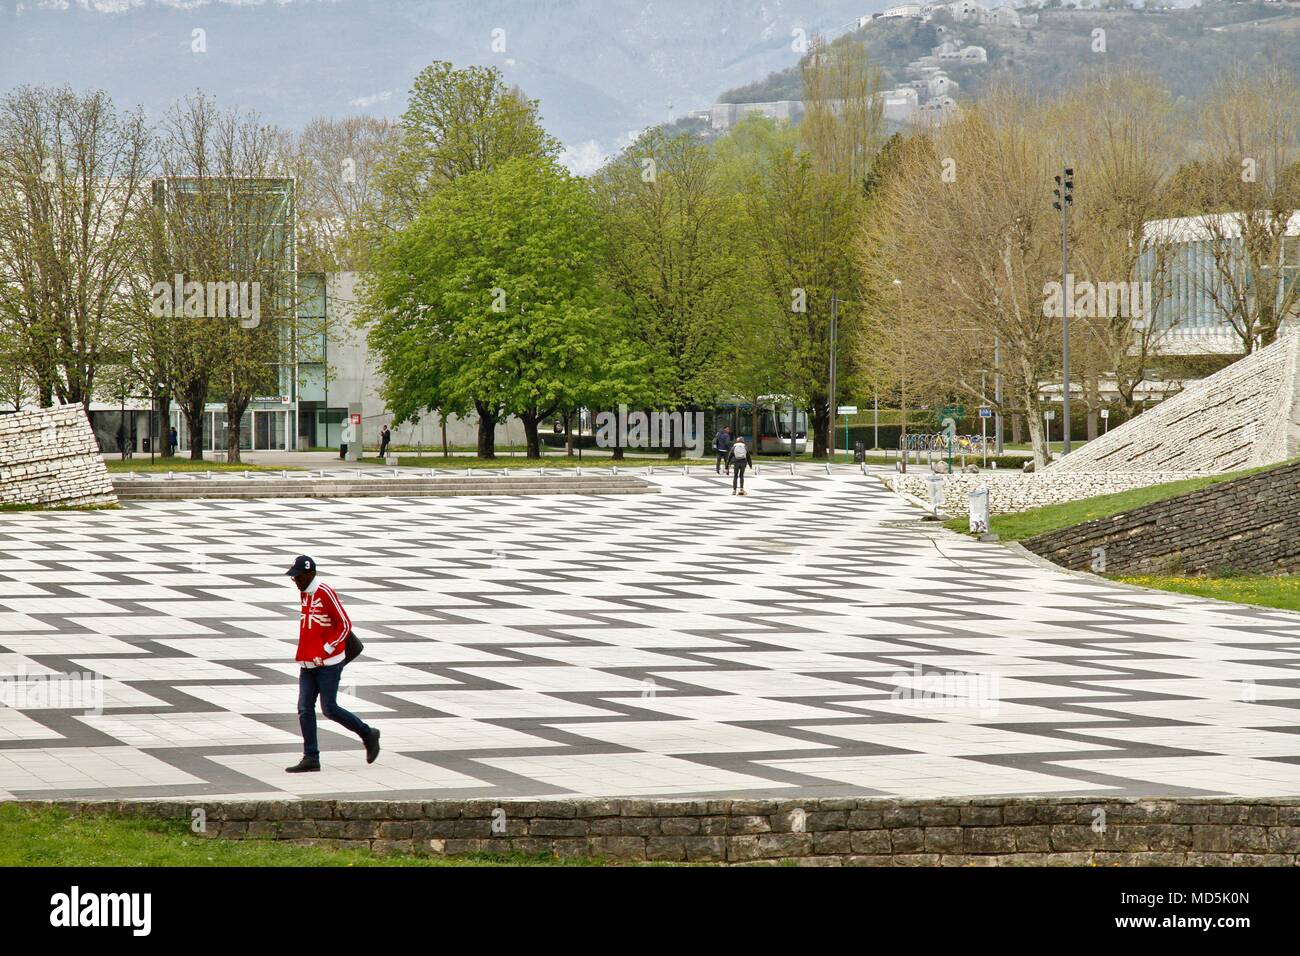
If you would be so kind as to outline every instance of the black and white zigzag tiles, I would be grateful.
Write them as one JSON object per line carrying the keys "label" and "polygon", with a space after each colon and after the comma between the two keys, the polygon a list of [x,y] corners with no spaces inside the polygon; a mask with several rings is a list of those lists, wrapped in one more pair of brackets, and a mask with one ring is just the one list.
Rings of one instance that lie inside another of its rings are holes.
{"label": "black and white zigzag tiles", "polygon": [[[1300,794],[1300,617],[1121,587],[1047,569],[999,547],[935,531],[873,479],[853,474],[781,476],[768,469],[741,499],[713,474],[661,477],[662,495],[609,498],[464,498],[158,502],[108,512],[0,514],[0,675],[0,797],[456,797],[718,795]],[[384,755],[370,767],[356,738],[321,720],[322,774],[283,774],[301,751],[296,718],[296,593],[282,572],[296,553],[310,553],[347,604],[367,654],[346,669],[341,703],[384,731]],[[59,698],[55,684],[85,674],[103,706]]]}

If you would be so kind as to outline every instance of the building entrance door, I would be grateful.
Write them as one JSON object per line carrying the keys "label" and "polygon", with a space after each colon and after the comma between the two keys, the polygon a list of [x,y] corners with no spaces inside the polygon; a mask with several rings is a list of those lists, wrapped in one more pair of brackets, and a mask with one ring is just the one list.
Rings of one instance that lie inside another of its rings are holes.
{"label": "building entrance door", "polygon": [[282,450],[286,448],[285,441],[287,411],[267,411],[255,410],[253,414],[254,438],[253,446],[254,450]]}

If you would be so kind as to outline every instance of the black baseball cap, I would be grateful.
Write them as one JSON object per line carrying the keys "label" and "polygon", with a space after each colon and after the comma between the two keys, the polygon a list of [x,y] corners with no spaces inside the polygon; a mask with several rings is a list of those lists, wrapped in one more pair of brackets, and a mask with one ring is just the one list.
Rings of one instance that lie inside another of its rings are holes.
{"label": "black baseball cap", "polygon": [[294,576],[316,570],[316,562],[308,556],[304,555],[299,555],[295,560],[292,566],[285,574],[288,576]]}

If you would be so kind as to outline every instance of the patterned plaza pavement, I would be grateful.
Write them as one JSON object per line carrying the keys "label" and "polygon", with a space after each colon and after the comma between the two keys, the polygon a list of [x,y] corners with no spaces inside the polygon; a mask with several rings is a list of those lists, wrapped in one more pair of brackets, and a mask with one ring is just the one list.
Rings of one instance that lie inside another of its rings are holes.
{"label": "patterned plaza pavement", "polygon": [[[1300,616],[1136,589],[1051,569],[1004,548],[944,532],[861,471],[765,470],[742,499],[711,472],[654,476],[660,495],[141,502],[116,511],[0,514],[0,676],[0,774],[0,798],[741,796],[1300,795]],[[367,653],[346,668],[340,702],[383,730],[384,754],[368,767],[358,740],[321,719],[322,773],[285,775],[302,750],[295,715],[297,594],[282,572],[299,552],[311,554],[346,603]]]}

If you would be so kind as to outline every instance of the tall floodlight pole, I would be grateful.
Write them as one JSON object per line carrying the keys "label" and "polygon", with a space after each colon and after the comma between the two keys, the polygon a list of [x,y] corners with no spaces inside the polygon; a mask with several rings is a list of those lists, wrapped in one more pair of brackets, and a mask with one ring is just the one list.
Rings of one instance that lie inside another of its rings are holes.
{"label": "tall floodlight pole", "polygon": [[[1068,281],[1068,214],[1072,201],[1073,179],[1074,171],[1072,167],[1065,167],[1063,176],[1055,176],[1057,187],[1054,191],[1056,199],[1053,205],[1061,214],[1062,283],[1063,323],[1062,341],[1063,345],[1062,360],[1063,441],[1062,454],[1067,454],[1071,451],[1070,438],[1070,378],[1069,355],[1069,323],[1072,293],[1071,285]],[[1048,446],[1050,459],[1050,441]]]}
{"label": "tall floodlight pole", "polygon": [[995,333],[995,339],[994,343],[995,351],[994,359],[995,363],[995,402],[997,406],[995,417],[995,444],[996,454],[1000,456],[1004,453],[1003,440],[1003,422],[1001,410],[1002,404],[1002,382],[1000,348],[1000,336]]}
{"label": "tall floodlight pole", "polygon": [[[836,400],[837,346],[837,334],[838,300],[837,293],[833,292],[831,298],[830,321],[830,365],[828,411],[829,422],[830,426],[828,430],[831,436],[831,445],[834,441],[834,420],[836,416],[838,407]],[[832,452],[831,459],[835,459]]]}

